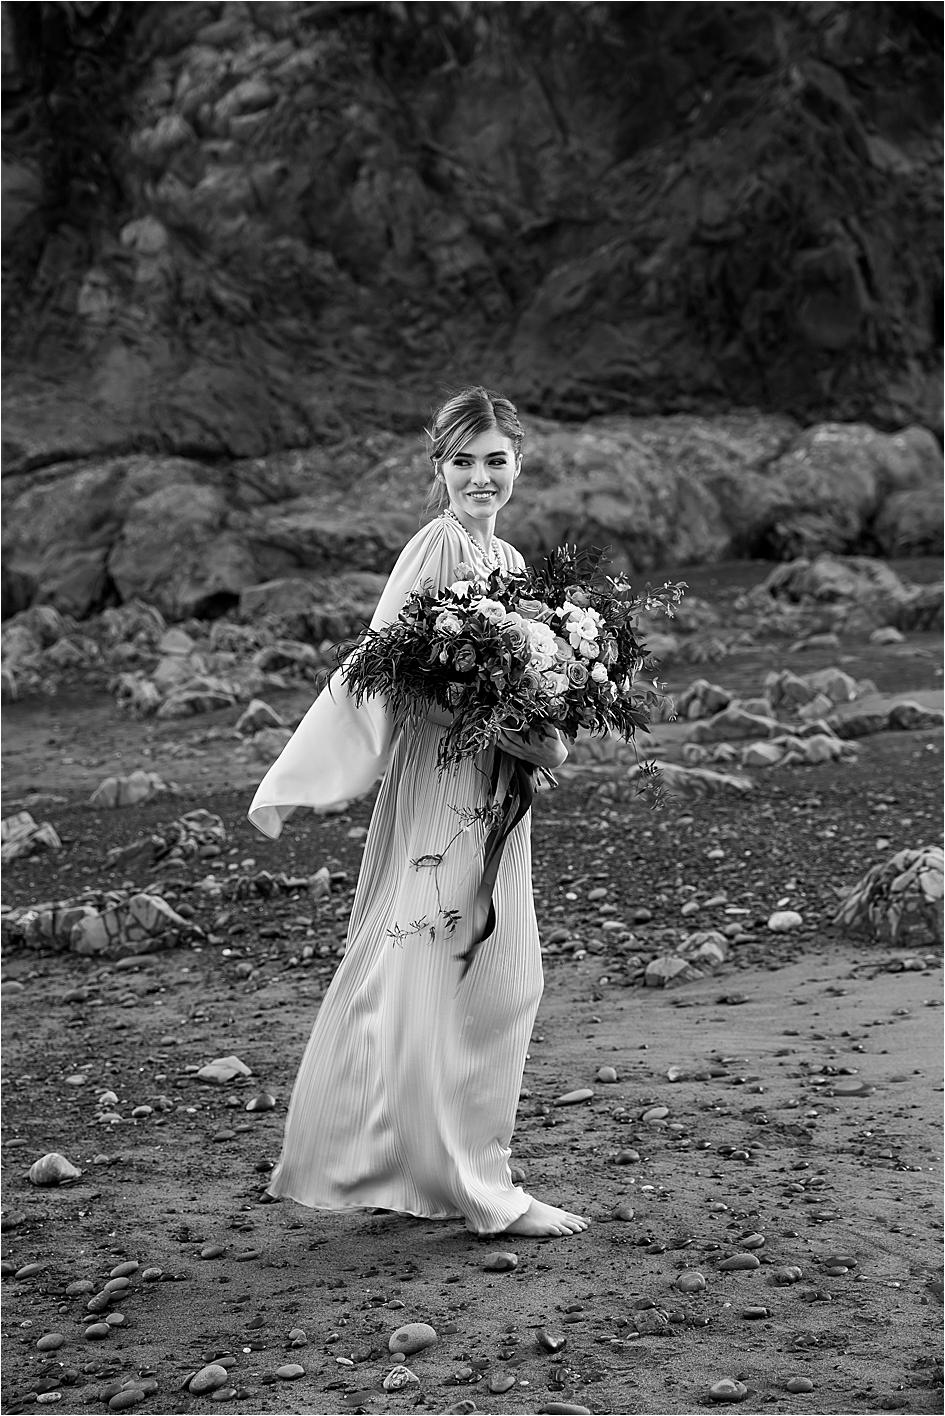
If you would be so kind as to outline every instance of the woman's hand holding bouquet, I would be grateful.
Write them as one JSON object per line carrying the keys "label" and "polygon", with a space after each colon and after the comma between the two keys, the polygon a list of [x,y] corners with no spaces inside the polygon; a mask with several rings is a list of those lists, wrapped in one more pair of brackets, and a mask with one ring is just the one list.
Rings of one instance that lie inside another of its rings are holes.
{"label": "woman's hand holding bouquet", "polygon": [[630,742],[665,699],[636,622],[641,614],[659,609],[671,617],[686,586],[669,584],[636,596],[624,579],[599,575],[600,558],[563,546],[538,566],[480,577],[468,566],[458,566],[455,580],[443,590],[420,589],[408,600],[396,622],[378,631],[366,631],[344,664],[343,677],[358,703],[365,695],[382,694],[398,715],[428,717],[445,728],[438,755],[441,768],[493,746],[542,767],[560,765],[566,755],[560,737],[573,740],[580,734],[617,734]]}

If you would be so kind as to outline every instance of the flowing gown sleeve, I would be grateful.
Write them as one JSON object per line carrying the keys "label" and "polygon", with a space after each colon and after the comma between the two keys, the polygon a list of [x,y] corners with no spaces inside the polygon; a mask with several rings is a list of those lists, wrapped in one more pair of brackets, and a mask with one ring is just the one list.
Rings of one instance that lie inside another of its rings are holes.
{"label": "flowing gown sleeve", "polygon": [[[288,816],[298,807],[325,810],[365,794],[386,770],[394,738],[392,717],[385,701],[379,696],[366,698],[357,706],[336,670],[259,786],[249,809],[249,819],[263,834],[277,839]],[[438,590],[454,578],[455,567],[463,558],[463,535],[444,518],[437,518],[417,533],[403,549],[391,573],[370,624],[375,630],[394,622],[410,594],[428,581]]]}

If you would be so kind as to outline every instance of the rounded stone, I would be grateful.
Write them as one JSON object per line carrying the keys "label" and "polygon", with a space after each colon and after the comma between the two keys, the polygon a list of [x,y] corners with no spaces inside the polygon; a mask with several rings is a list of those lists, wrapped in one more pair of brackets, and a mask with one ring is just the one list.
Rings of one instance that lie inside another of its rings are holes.
{"label": "rounded stone", "polygon": [[275,1375],[282,1380],[296,1380],[305,1375],[305,1369],[301,1364],[295,1363],[288,1363],[282,1365],[276,1369]]}
{"label": "rounded stone", "polygon": [[604,1066],[599,1068],[594,1079],[602,1083],[609,1084],[615,1084],[618,1080],[618,1075],[615,1069],[611,1066]]}
{"label": "rounded stone", "polygon": [[112,1268],[109,1275],[110,1279],[127,1278],[138,1272],[140,1266],[137,1261],[124,1261]]}
{"label": "rounded stone", "polygon": [[785,1388],[788,1392],[795,1393],[807,1393],[814,1390],[814,1383],[810,1378],[798,1376],[790,1378],[785,1384]]}
{"label": "rounded stone", "polygon": [[64,1291],[66,1296],[77,1296],[95,1292],[95,1284],[90,1280],[76,1280],[69,1284]]}
{"label": "rounded stone", "polygon": [[740,1402],[748,1396],[748,1387],[739,1381],[729,1378],[723,1378],[712,1385],[709,1390],[709,1395],[713,1400],[721,1402]]}
{"label": "rounded stone", "polygon": [[417,1322],[402,1325],[391,1335],[388,1345],[389,1352],[407,1355],[420,1351],[436,1343],[438,1339],[435,1329],[428,1324]]}
{"label": "rounded stone", "polygon": [[686,1294],[700,1292],[706,1290],[706,1280],[700,1272],[693,1270],[688,1270],[681,1273],[676,1280],[674,1286],[679,1292]]}
{"label": "rounded stone", "polygon": [[641,1113],[640,1120],[644,1122],[650,1122],[665,1119],[669,1114],[669,1110],[668,1106],[659,1105],[648,1108]]}
{"label": "rounded stone", "polygon": [[594,1092],[592,1088],[585,1087],[573,1090],[559,1096],[555,1100],[554,1105],[559,1106],[575,1105],[593,1098]]}
{"label": "rounded stone", "polygon": [[135,1386],[122,1389],[108,1400],[109,1409],[115,1411],[121,1411],[130,1409],[144,1400],[147,1394],[142,1388]]}
{"label": "rounded stone", "polygon": [[50,1352],[59,1349],[66,1341],[65,1337],[62,1333],[54,1332],[45,1334],[39,1338],[35,1345],[37,1350],[41,1352]]}
{"label": "rounded stone", "polygon": [[106,1339],[110,1336],[112,1329],[110,1325],[104,1321],[100,1323],[93,1323],[86,1327],[84,1334],[85,1339],[91,1341],[100,1341]]}
{"label": "rounded stone", "polygon": [[212,1392],[226,1384],[229,1380],[227,1369],[219,1364],[211,1363],[198,1370],[188,1383],[188,1390],[196,1395]]}
{"label": "rounded stone", "polygon": [[489,1378],[488,1383],[488,1390],[494,1394],[502,1394],[512,1389],[516,1384],[516,1378],[509,1374],[496,1373]]}
{"label": "rounded stone", "polygon": [[490,1251],[484,1258],[482,1266],[485,1271],[494,1272],[501,1272],[514,1270],[518,1265],[518,1256],[512,1252],[498,1251]]}
{"label": "rounded stone", "polygon": [[727,1271],[753,1270],[760,1267],[760,1261],[756,1255],[749,1253],[739,1253],[722,1260],[718,1266],[721,1271]]}
{"label": "rounded stone", "polygon": [[130,1286],[130,1279],[125,1276],[117,1276],[108,1280],[103,1287],[103,1292],[108,1293],[115,1293],[127,1290]]}

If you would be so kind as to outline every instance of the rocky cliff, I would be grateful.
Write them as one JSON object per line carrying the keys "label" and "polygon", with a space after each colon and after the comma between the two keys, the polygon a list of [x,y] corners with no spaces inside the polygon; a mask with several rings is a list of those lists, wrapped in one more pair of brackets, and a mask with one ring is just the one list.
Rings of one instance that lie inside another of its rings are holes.
{"label": "rocky cliff", "polygon": [[18,469],[101,452],[157,451],[199,458],[262,456],[277,449],[359,440],[367,429],[416,429],[444,383],[486,379],[533,413],[577,422],[599,414],[711,413],[750,407],[803,422],[863,420],[884,428],[939,423],[941,7],[916,3],[388,4],[270,3],[18,4],[3,8],[6,435],[8,464]]}

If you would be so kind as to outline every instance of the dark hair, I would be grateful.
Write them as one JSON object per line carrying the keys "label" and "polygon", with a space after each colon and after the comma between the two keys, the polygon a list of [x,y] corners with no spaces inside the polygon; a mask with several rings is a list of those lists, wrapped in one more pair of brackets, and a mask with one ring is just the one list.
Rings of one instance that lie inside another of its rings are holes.
{"label": "dark hair", "polygon": [[[481,433],[495,429],[511,441],[516,458],[521,455],[525,434],[514,405],[508,400],[480,385],[463,389],[446,400],[436,411],[426,432],[430,445],[429,454],[435,473],[440,462],[451,458],[464,446]],[[448,498],[443,481],[435,477],[424,508],[426,513],[439,513],[447,503]]]}

